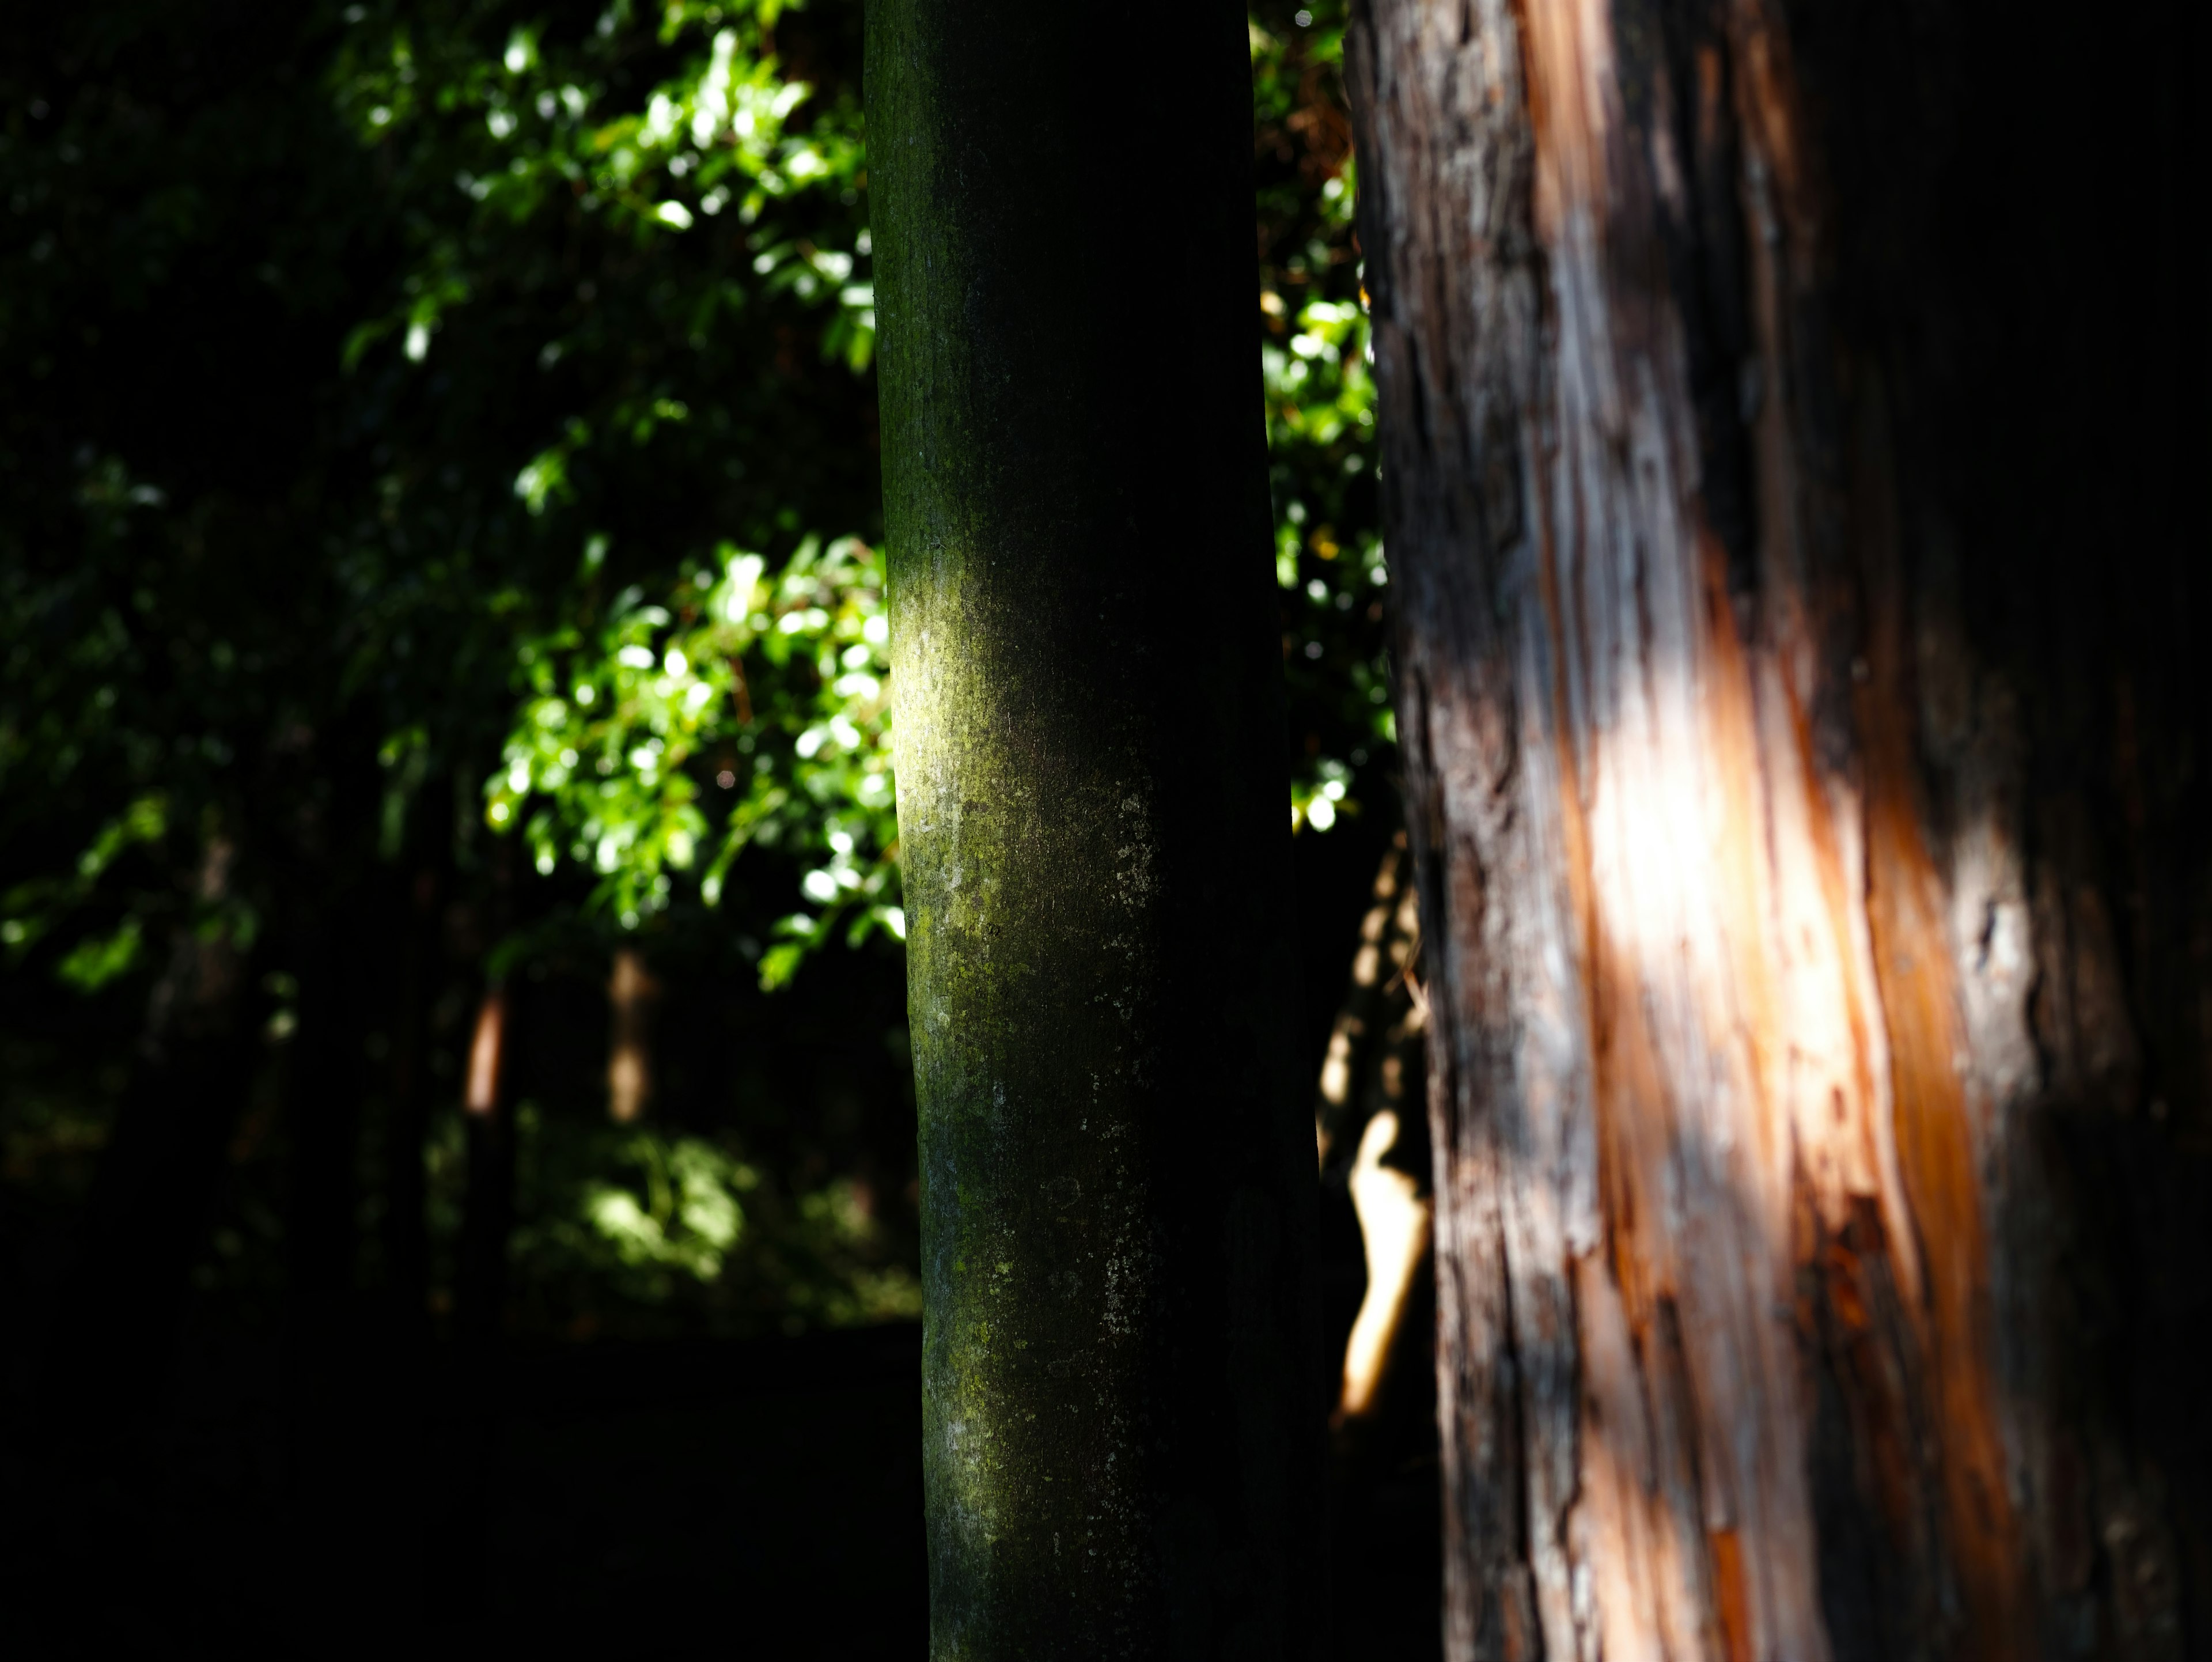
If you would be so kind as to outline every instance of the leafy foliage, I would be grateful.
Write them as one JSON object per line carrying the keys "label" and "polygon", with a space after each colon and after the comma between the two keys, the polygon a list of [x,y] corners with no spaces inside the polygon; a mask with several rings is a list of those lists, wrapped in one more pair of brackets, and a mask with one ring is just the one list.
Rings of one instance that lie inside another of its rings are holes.
{"label": "leafy foliage", "polygon": [[[686,573],[717,624],[687,630],[634,591],[586,654],[577,624],[522,648],[533,696],[507,743],[506,771],[489,786],[494,826],[526,825],[541,872],[565,855],[599,873],[599,897],[629,928],[669,903],[672,874],[691,869],[702,843],[717,846],[696,880],[712,905],[731,860],[750,841],[786,841],[825,857],[801,879],[811,910],[787,915],[761,966],[764,985],[781,985],[843,912],[863,902],[854,943],[874,924],[900,936],[881,634],[880,576],[870,556],[838,589],[840,540],[817,573],[811,537],[780,583],[781,610],[737,618],[732,586],[756,579],[765,563],[723,543],[718,559]],[[1356,770],[1386,754],[1393,735],[1379,630],[1384,568],[1375,523],[1372,384],[1353,256],[1350,148],[1334,98],[1342,27],[1302,11],[1280,36],[1255,23],[1251,33],[1261,140],[1292,160],[1296,182],[1261,191],[1262,235],[1273,254],[1261,296],[1263,368],[1278,512],[1278,576],[1287,599],[1286,662],[1308,740],[1290,770],[1292,824],[1326,831],[1351,796]],[[701,79],[658,89],[642,126],[612,125],[595,143],[627,156],[615,134],[688,137],[716,154],[681,171],[721,180],[759,136],[724,128],[728,101],[709,86],[738,76],[772,114],[799,102],[723,30]],[[774,244],[754,262],[809,301],[851,276],[868,253],[865,228],[845,255],[801,244]],[[854,283],[840,288],[821,349],[864,368],[872,338],[872,289]],[[804,155],[795,176],[841,183],[859,179],[859,146],[828,141]],[[564,453],[551,446],[517,480],[533,502],[567,477]],[[715,780],[744,781],[715,825],[701,810],[709,751]],[[793,190],[789,168],[746,197],[741,218]],[[633,193],[629,211],[641,226],[690,219]],[[637,175],[634,159],[594,180],[610,193]],[[788,674],[803,638],[812,685],[796,686]],[[679,584],[671,606],[688,618],[702,604]],[[562,653],[569,694],[541,659]],[[578,698],[614,691],[597,709]],[[717,210],[719,182],[700,201]],[[750,671],[737,661],[759,641]]]}
{"label": "leafy foliage", "polygon": [[[599,892],[627,929],[669,904],[671,874],[702,865],[702,843],[714,837],[699,882],[705,904],[716,904],[731,864],[750,843],[780,845],[815,860],[799,885],[813,908],[779,920],[780,941],[762,959],[763,985],[779,986],[845,913],[859,910],[846,938],[854,947],[875,927],[904,938],[896,874],[885,657],[888,632],[879,556],[853,537],[823,546],[806,538],[773,584],[763,579],[764,560],[727,544],[678,586],[675,614],[629,590],[594,639],[572,627],[524,646],[520,655],[533,694],[506,747],[507,770],[490,781],[488,817],[495,828],[520,822],[533,790],[541,804],[526,823],[538,871],[549,874],[564,855],[601,874]],[[696,805],[705,767],[714,767],[710,788],[732,804],[714,828]]]}
{"label": "leafy foliage", "polygon": [[[122,1054],[177,939],[222,932],[276,1007],[255,1101],[274,1100],[303,955],[333,894],[436,892],[439,945],[422,987],[372,1013],[368,1055],[396,1055],[405,996],[431,1007],[424,1066],[451,1096],[479,977],[550,973],[592,985],[617,940],[777,992],[794,1022],[842,1023],[891,1078],[902,934],[885,663],[857,4],[469,1],[243,10],[196,0],[162,9],[115,3],[40,17],[0,76],[0,369],[20,394],[0,416],[0,963],[11,987],[94,1011]],[[1338,71],[1337,10],[1254,12],[1261,350],[1277,506],[1293,824],[1320,831],[1384,791],[1389,756],[1370,405]],[[702,1082],[648,1132],[604,1127],[596,1101],[547,1099],[537,1125],[538,1197],[517,1245],[531,1278],[643,1302],[696,1297],[838,1321],[902,1308],[903,1178],[840,1172],[822,1138],[762,1132],[776,1090]],[[233,1199],[210,1274],[244,1276],[259,1237],[238,1220],[279,1215],[273,1178]],[[246,1167],[277,1171],[283,1136],[238,1139]]]}
{"label": "leafy foliage", "polygon": [[[524,700],[485,792],[490,828],[525,833],[541,874],[570,861],[595,876],[589,903],[626,932],[667,910],[680,877],[708,906],[720,901],[731,862],[754,843],[800,856],[805,909],[785,912],[759,969],[776,986],[858,906],[847,940],[899,928],[882,679],[881,570],[864,542],[811,528],[873,521],[872,453],[857,421],[840,445],[793,417],[793,402],[840,400],[794,350],[811,336],[815,360],[854,376],[842,400],[865,411],[873,339],[856,89],[799,78],[773,50],[783,9],[769,4],[665,9],[650,49],[619,4],[577,37],[516,26],[493,54],[494,27],[461,26],[433,40],[396,21],[362,29],[342,58],[340,96],[365,143],[410,151],[410,168],[453,170],[453,188],[419,223],[389,311],[354,331],[349,360],[394,349],[406,363],[484,350],[513,321],[508,290],[538,292],[550,305],[536,369],[575,397],[546,407],[512,484],[527,540],[581,549],[568,580],[514,598],[534,618],[509,648]],[[591,248],[623,276],[622,298],[586,279],[569,299],[542,270],[548,247]],[[819,491],[804,483],[830,448],[842,447],[846,472]],[[629,479],[641,450],[653,454],[651,486]],[[642,578],[602,599],[617,566]],[[706,511],[654,509],[674,499]]]}
{"label": "leafy foliage", "polygon": [[1339,813],[1388,792],[1395,744],[1384,643],[1382,592],[1388,577],[1380,538],[1373,380],[1353,220],[1354,170],[1340,80],[1344,8],[1325,2],[1306,6],[1255,5],[1252,22],[1261,237],[1262,360],[1276,524],[1277,579],[1283,592],[1285,661],[1293,728],[1291,788],[1293,825],[1328,831]]}
{"label": "leafy foliage", "polygon": [[544,1116],[526,1109],[522,1117],[526,1194],[530,1218],[514,1245],[568,1323],[594,1319],[609,1294],[633,1305],[682,1311],[697,1325],[741,1330],[765,1320],[786,1326],[916,1318],[921,1313],[921,1283],[856,1181],[847,1176],[798,1193],[719,1139],[608,1127],[583,1138],[548,1136]]}
{"label": "leafy foliage", "polygon": [[[332,709],[337,668],[363,643],[343,598],[347,572],[329,558],[320,505],[351,488],[329,373],[353,274],[376,271],[384,253],[362,203],[366,179],[319,85],[287,70],[318,52],[318,21],[190,5],[27,17],[1,72],[0,373],[12,393],[0,419],[0,934],[11,963],[93,991],[151,971],[167,954],[141,948],[180,929],[227,929],[245,947],[263,933],[274,898],[255,874],[275,837],[247,836],[316,813],[329,776],[300,765],[306,723]],[[244,852],[240,870],[209,858],[217,849]]]}

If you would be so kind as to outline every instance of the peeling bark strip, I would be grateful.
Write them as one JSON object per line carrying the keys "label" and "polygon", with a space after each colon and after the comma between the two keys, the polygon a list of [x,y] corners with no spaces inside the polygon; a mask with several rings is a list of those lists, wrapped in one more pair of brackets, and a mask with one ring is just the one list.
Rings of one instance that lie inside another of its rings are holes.
{"label": "peeling bark strip", "polygon": [[[1277,932],[1290,861],[1280,802],[1282,722],[1252,304],[1249,61],[1238,9],[1144,0],[1114,28],[1155,48],[1115,88],[1118,126],[1167,167],[1139,166],[1074,94],[1095,71],[1096,25],[1073,10],[1004,0],[884,0],[868,11],[868,100],[910,1008],[920,1102],[925,1306],[925,1464],[935,1659],[1309,1655],[1319,1635],[1322,1388],[1313,1276],[1316,1180]],[[1174,282],[1129,283],[1127,240],[1153,234],[1176,249]]]}
{"label": "peeling bark strip", "polygon": [[[2178,9],[2100,31],[2046,31],[1963,0],[1905,7],[1777,0],[1368,0],[1347,37],[1383,438],[1408,814],[1429,968],[1449,1658],[2178,1657],[2211,1628],[2212,1472],[2200,1325],[2212,1312],[2212,707],[2192,669],[2211,611],[2185,490],[2202,467],[2203,333],[2182,239]],[[2064,152],[2041,143],[2037,87],[2073,88]]]}

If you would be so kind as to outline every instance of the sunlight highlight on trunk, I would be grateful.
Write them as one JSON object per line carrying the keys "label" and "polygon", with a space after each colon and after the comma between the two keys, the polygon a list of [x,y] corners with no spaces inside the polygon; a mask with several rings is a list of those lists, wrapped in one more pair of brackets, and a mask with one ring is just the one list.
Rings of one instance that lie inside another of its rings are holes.
{"label": "sunlight highlight on trunk", "polygon": [[498,1108],[505,1044],[506,992],[503,986],[495,982],[484,993],[479,1004],[470,1047],[464,1108],[471,1116],[489,1117]]}
{"label": "sunlight highlight on trunk", "polygon": [[1401,1135],[1397,1114],[1385,1109],[1370,1119],[1348,1183],[1362,1235],[1368,1282],[1346,1345],[1335,1422],[1364,1417],[1374,1410],[1421,1263],[1429,1249],[1432,1207],[1412,1176],[1383,1166],[1381,1160]]}
{"label": "sunlight highlight on trunk", "polygon": [[617,1124],[631,1124],[641,1118],[651,1098],[650,1007],[659,989],[646,969],[642,953],[635,947],[622,947],[614,952],[608,988],[610,1014],[610,1041],[607,1080],[610,1117]]}

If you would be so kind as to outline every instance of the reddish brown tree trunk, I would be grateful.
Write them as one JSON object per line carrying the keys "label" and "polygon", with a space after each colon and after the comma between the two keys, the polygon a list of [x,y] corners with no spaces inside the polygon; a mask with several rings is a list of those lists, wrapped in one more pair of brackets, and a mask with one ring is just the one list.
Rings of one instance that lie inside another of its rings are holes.
{"label": "reddish brown tree trunk", "polygon": [[426,1331],[429,1275],[424,1155],[431,1096],[427,1063],[430,1008],[437,973],[441,871],[427,864],[414,874],[399,941],[392,1012],[392,1047],[382,1147],[385,1190],[382,1233],[386,1297],[391,1331],[404,1348],[419,1342]]}
{"label": "reddish brown tree trunk", "polygon": [[607,1081],[610,1117],[618,1124],[630,1124],[641,1118],[653,1094],[651,1037],[652,1011],[659,987],[647,968],[642,951],[627,946],[614,952],[608,986],[610,1029]]}
{"label": "reddish brown tree trunk", "polygon": [[515,1171],[512,992],[503,977],[491,980],[479,1001],[468,1053],[463,1105],[466,1144],[466,1185],[457,1257],[455,1303],[457,1336],[470,1345],[485,1345],[496,1340],[503,1330],[507,1287],[507,1257],[513,1218]]}
{"label": "reddish brown tree trunk", "polygon": [[2172,1656],[2205,1641],[2212,1477],[2192,1329],[2206,1317],[2212,1101],[2212,918],[2207,698],[2187,665],[2208,611],[2183,486],[2202,463],[2202,339],[2183,243],[2177,14],[2051,31],[1990,5],[1802,0],[1371,0],[1348,40],[1379,382],[1410,826],[1423,898],[1435,1150],[1450,1657]]}

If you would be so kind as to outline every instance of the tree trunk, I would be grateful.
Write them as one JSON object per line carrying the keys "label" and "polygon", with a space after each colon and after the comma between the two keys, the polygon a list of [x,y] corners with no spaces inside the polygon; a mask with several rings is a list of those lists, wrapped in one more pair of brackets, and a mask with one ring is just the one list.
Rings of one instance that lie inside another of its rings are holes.
{"label": "tree trunk", "polygon": [[326,864],[305,874],[325,881],[320,893],[303,882],[288,959],[298,980],[297,1026],[285,1056],[282,1090],[288,1145],[285,1474],[289,1557],[282,1580],[295,1610],[325,1610],[359,1598],[360,1550],[350,1537],[376,1469],[364,1456],[373,1395],[362,1390],[365,1361],[376,1353],[362,1343],[357,1324],[358,1160],[367,1032],[365,953],[374,938],[365,925],[374,910]]}
{"label": "tree trunk", "polygon": [[387,1325],[393,1340],[404,1350],[416,1349],[426,1335],[429,1271],[424,1152],[429,1123],[428,1018],[439,965],[440,869],[426,864],[411,879],[405,916],[398,926],[398,960],[391,1017],[391,1055],[382,1141],[384,1202],[381,1227]]}
{"label": "tree trunk", "polygon": [[292,958],[300,984],[299,1026],[287,1056],[283,1090],[289,1148],[289,1194],[286,1230],[289,1321],[294,1342],[307,1352],[326,1349],[348,1328],[356,1312],[359,1148],[366,1044],[368,977],[362,957],[374,938],[366,925],[368,909],[349,892],[313,904],[294,941]]}
{"label": "tree trunk", "polygon": [[465,1132],[465,1184],[455,1263],[453,1316],[441,1399],[431,1408],[428,1469],[443,1486],[423,1546],[423,1596],[433,1621],[460,1622],[481,1618],[492,1588],[494,1521],[500,1481],[501,1428],[506,1410],[505,1330],[509,1282],[507,1257],[514,1203],[515,988],[495,973],[481,995],[471,1030],[462,1102]]}
{"label": "tree trunk", "polygon": [[223,1177],[225,1149],[264,1055],[253,961],[218,910],[233,898],[236,843],[221,831],[207,836],[191,898],[212,921],[174,929],[167,965],[154,988],[129,1080],[83,1215],[75,1259],[62,1278],[40,1386],[37,1435],[29,1440],[40,1492],[36,1508],[71,1598],[83,1597],[118,1563],[137,1567],[153,1549],[150,1504],[162,1481],[161,1420],[195,1263],[202,1249]]}
{"label": "tree trunk", "polygon": [[647,968],[642,950],[627,946],[614,951],[608,986],[610,1027],[607,1079],[610,1117],[617,1124],[631,1124],[641,1118],[652,1096],[651,1014],[659,987]]}
{"label": "tree trunk", "polygon": [[[1289,864],[1280,762],[1283,738],[1253,326],[1249,57],[1238,9],[1142,4],[1112,29],[1154,50],[1115,86],[1117,128],[1172,165],[1139,167],[1079,98],[1104,36],[1079,13],[1000,0],[887,0],[869,11],[868,93],[910,1006],[920,1109],[926,1321],[924,1391],[933,1655],[941,1659],[1310,1653],[1316,1640],[1323,1394],[1311,1273],[1316,1189],[1279,925]],[[1131,280],[1128,239],[1170,235],[1179,258],[1173,283]]]}
{"label": "tree trunk", "polygon": [[2212,869],[2206,855],[2208,702],[2191,665],[2208,597],[2182,493],[2203,466],[2202,269],[2183,260],[2180,13],[2154,8],[2056,29],[1985,4],[1846,5],[1837,0],[1370,0],[1348,39],[1382,417],[1409,823],[1423,896],[1437,1201],[1450,1657],[2177,1657],[2212,1640],[2212,1451],[2196,1330],[2212,1315]]}
{"label": "tree trunk", "polygon": [[1401,831],[1384,855],[1371,891],[1372,904],[1363,919],[1346,994],[1333,1028],[1315,1097],[1316,1139],[1322,1178],[1345,1184],[1360,1229],[1366,1278],[1361,1302],[1346,1341],[1332,1426],[1339,1430],[1375,1415],[1400,1348],[1400,1336],[1429,1251],[1432,1207],[1425,1188],[1431,1162],[1420,1107],[1425,1013],[1417,997],[1418,911]]}
{"label": "tree trunk", "polygon": [[[87,1206],[76,1256],[64,1281],[50,1355],[49,1406],[63,1420],[94,1426],[102,1413],[123,1407],[143,1409],[169,1364],[178,1318],[219,1187],[226,1145],[264,1055],[249,959],[225,924],[175,929],[167,965],[153,990],[130,1079]],[[235,844],[219,832],[208,839],[192,898],[210,912],[230,898]]]}
{"label": "tree trunk", "polygon": [[513,1222],[515,1157],[514,1125],[511,989],[503,978],[494,978],[480,1000],[471,1034],[463,1105],[465,1137],[465,1186],[456,1266],[455,1335],[467,1347],[492,1345],[503,1331],[507,1283],[507,1255]]}

